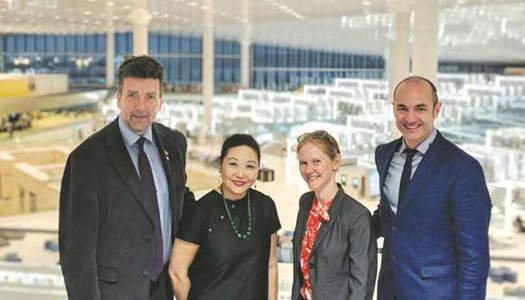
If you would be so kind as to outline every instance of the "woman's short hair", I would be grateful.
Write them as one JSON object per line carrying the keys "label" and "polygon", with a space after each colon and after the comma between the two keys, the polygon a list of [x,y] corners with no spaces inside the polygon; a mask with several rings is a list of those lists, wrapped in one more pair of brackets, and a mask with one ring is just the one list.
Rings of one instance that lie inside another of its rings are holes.
{"label": "woman's short hair", "polygon": [[261,157],[259,144],[257,142],[251,135],[245,134],[234,134],[225,139],[222,145],[221,154],[219,159],[222,164],[223,159],[227,156],[229,150],[234,147],[241,146],[246,146],[250,148],[255,151],[257,156],[258,164],[260,164],[260,157]]}

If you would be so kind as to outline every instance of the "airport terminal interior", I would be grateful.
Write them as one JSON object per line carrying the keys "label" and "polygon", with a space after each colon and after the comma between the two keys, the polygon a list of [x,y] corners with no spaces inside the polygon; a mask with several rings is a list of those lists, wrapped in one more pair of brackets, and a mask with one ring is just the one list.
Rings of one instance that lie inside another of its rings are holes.
{"label": "airport terminal interior", "polygon": [[127,56],[147,54],[158,60],[164,67],[163,106],[157,117],[158,122],[183,132],[188,139],[187,167],[188,185],[198,197],[219,185],[218,160],[221,143],[228,135],[239,132],[252,134],[261,145],[262,157],[256,188],[275,199],[282,226],[279,243],[279,300],[289,300],[292,282],[291,243],[300,195],[309,190],[300,175],[295,151],[298,135],[323,128],[335,136],[341,147],[343,162],[336,179],[347,192],[373,212],[379,203],[379,177],[374,160],[374,148],[399,136],[392,111],[392,89],[398,81],[411,74],[422,75],[435,82],[443,106],[435,125],[441,133],[479,161],[482,165],[493,205],[490,228],[491,267],[487,287],[487,300],[525,299],[525,89],[525,0],[119,0],[0,0],[0,299],[19,300],[67,300],[58,254],[58,198],[63,169],[68,155],[78,144],[116,118],[120,112],[115,99],[118,66]]}

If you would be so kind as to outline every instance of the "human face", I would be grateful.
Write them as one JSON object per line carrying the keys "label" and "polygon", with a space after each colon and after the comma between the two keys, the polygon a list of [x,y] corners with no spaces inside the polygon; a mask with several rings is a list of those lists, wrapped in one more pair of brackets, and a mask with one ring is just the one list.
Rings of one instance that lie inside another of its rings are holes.
{"label": "human face", "polygon": [[221,163],[219,171],[221,173],[222,181],[222,188],[225,197],[231,200],[235,200],[243,198],[247,191],[254,183],[257,177],[259,161],[258,161],[256,152],[250,147],[243,145],[230,148]]}
{"label": "human face", "polygon": [[121,110],[120,117],[129,128],[138,135],[144,134],[155,119],[156,115],[161,108],[162,100],[160,94],[160,83],[158,79],[149,78],[145,79],[132,77],[127,77],[123,79],[123,83],[121,89],[117,94],[118,106]]}
{"label": "human face", "polygon": [[332,159],[316,145],[313,143],[307,143],[299,149],[298,156],[300,172],[305,182],[308,184],[309,188],[317,194],[321,194],[325,189],[331,185],[335,185],[335,173],[340,164],[340,158]]}
{"label": "human face", "polygon": [[397,126],[404,138],[405,143],[409,148],[414,149],[430,135],[434,128],[434,121],[437,117],[440,111],[441,103],[433,104],[431,88],[426,82],[420,81],[411,81],[400,84],[394,96],[394,113]]}

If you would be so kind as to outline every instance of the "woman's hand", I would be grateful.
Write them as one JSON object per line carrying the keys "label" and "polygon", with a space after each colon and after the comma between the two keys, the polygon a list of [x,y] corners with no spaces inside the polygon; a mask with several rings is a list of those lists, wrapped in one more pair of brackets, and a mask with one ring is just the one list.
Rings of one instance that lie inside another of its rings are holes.
{"label": "woman's hand", "polygon": [[279,236],[275,233],[271,235],[271,243],[270,248],[268,278],[269,279],[268,286],[268,300],[277,300],[278,292],[278,264],[276,252],[276,247]]}
{"label": "woman's hand", "polygon": [[173,247],[169,267],[169,274],[172,284],[173,290],[177,300],[187,300],[187,299],[191,284],[188,274],[188,270],[199,248],[199,245],[179,239],[176,239]]}

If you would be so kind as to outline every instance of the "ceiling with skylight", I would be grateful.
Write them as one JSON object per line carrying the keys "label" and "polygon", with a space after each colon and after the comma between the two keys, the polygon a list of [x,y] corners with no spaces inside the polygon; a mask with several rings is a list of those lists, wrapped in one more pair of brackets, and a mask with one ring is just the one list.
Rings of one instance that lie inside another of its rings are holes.
{"label": "ceiling with skylight", "polygon": [[[386,55],[393,21],[393,13],[400,6],[410,7],[411,0],[149,0],[146,4],[151,15],[150,30],[200,35],[202,28],[203,12],[211,10],[214,16],[215,36],[223,38],[240,39],[245,29],[250,29],[252,42],[286,45],[338,51]],[[440,9],[438,31],[439,54],[441,60],[468,61],[508,62],[525,63],[525,0],[438,0]],[[134,0],[0,0],[0,34],[17,33],[57,33],[62,34],[104,32],[111,26],[117,31],[132,31],[128,16],[134,7]]]}

